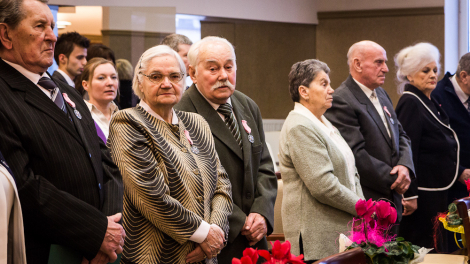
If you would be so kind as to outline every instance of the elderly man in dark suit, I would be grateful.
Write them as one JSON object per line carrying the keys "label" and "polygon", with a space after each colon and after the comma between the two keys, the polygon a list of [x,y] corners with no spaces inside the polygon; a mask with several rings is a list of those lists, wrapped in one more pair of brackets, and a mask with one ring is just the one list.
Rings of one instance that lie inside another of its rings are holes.
{"label": "elderly man in dark suit", "polygon": [[0,5],[0,119],[0,148],[15,176],[23,212],[27,259],[27,263],[47,263],[51,244],[57,244],[76,251],[87,260],[92,260],[96,263],[105,263],[116,260],[116,254],[122,251],[124,231],[118,223],[122,206],[122,180],[117,168],[110,158],[109,152],[105,145],[98,139],[92,118],[80,95],[70,86],[52,80],[45,70],[53,63],[54,46],[57,39],[53,32],[54,24],[53,17],[46,0],[1,0]]}
{"label": "elderly man in dark suit", "polygon": [[353,151],[364,195],[368,199],[376,200],[380,198],[386,198],[392,201],[397,208],[399,222],[402,214],[402,202],[405,208],[405,214],[416,210],[416,199],[406,200],[401,197],[406,192],[414,175],[414,167],[409,139],[398,121],[391,101],[384,89],[380,87],[384,82],[388,68],[386,64],[387,58],[385,50],[375,42],[369,41],[362,41],[352,45],[348,52],[348,63],[350,70],[350,76],[335,91],[333,95],[333,105],[325,114],[328,120],[336,126]]}
{"label": "elderly man in dark suit", "polygon": [[[460,163],[458,173],[462,181],[470,178],[470,92],[470,52],[461,57],[455,75],[451,75],[448,71],[445,75],[443,79],[438,82],[436,87],[431,95],[442,107],[449,117],[450,125],[457,135],[460,145]],[[449,190],[449,201],[469,196],[465,186],[460,182],[456,182],[453,187]]]}
{"label": "elderly man in dark suit", "polygon": [[267,249],[266,235],[272,232],[274,217],[274,205],[277,192],[277,179],[273,171],[273,164],[266,145],[261,116],[259,109],[255,102],[240,92],[235,91],[236,75],[236,59],[233,47],[226,39],[215,37],[207,37],[192,45],[189,51],[189,73],[194,83],[184,94],[181,100],[175,107],[180,110],[198,113],[204,117],[209,124],[215,140],[215,145],[221,161],[228,174],[232,185],[233,207],[233,212],[229,219],[230,230],[227,245],[218,257],[218,263],[230,263],[233,257],[241,257],[244,249],[249,246],[261,249]]}

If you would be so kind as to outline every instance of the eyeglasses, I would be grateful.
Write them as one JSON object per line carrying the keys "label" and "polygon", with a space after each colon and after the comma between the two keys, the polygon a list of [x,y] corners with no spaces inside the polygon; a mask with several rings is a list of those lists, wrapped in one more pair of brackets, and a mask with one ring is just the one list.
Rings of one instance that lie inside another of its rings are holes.
{"label": "eyeglasses", "polygon": [[151,82],[155,84],[159,84],[163,82],[166,76],[170,82],[174,84],[176,84],[183,79],[185,73],[179,72],[170,73],[169,75],[165,75],[157,73],[154,73],[150,75],[147,75],[141,72],[138,73],[140,74],[147,77]]}

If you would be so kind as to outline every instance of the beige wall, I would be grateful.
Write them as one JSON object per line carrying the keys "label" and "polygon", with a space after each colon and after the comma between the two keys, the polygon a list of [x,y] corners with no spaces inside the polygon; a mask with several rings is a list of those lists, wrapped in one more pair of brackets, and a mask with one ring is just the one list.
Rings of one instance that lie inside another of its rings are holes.
{"label": "beige wall", "polygon": [[[403,9],[364,11],[332,12],[322,12],[318,14],[319,22],[316,33],[317,47],[316,52],[318,59],[327,63],[331,70],[330,77],[333,88],[337,88],[347,77],[349,73],[346,61],[346,55],[349,48],[355,42],[367,39],[377,42],[387,50],[389,72],[383,88],[388,92],[394,104],[397,104],[399,97],[396,91],[396,73],[393,58],[398,51],[407,46],[420,42],[429,42],[437,46],[443,56],[444,50],[444,10],[441,6],[437,8]],[[443,57],[440,64],[444,62]]]}
{"label": "beige wall", "polygon": [[237,59],[237,80],[236,89],[246,94],[259,105],[263,118],[284,119],[293,108],[293,104],[288,91],[288,74],[292,65],[298,61],[315,57],[315,25],[245,21],[231,21],[229,22],[201,22],[201,37],[212,35],[224,37],[230,41],[235,47]]}

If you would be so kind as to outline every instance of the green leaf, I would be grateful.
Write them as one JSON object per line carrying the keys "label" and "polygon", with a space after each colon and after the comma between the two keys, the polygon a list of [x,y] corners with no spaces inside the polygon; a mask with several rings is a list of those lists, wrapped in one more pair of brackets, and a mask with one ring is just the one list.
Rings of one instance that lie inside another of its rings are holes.
{"label": "green leaf", "polygon": [[402,237],[398,237],[394,240],[397,242],[401,242],[406,240]]}

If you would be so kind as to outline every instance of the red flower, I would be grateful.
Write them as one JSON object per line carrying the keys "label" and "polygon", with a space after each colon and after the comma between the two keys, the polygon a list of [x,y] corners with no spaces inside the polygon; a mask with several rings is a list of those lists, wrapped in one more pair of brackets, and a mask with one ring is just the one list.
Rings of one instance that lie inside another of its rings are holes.
{"label": "red flower", "polygon": [[381,226],[386,227],[390,225],[389,220],[390,214],[392,213],[391,208],[391,204],[385,201],[378,201],[376,205],[376,209],[377,221],[378,225]]}
{"label": "red flower", "polygon": [[232,260],[232,264],[256,264],[259,257],[257,252],[258,251],[252,248],[246,248],[243,252],[243,256],[241,259],[233,258]]}
{"label": "red flower", "polygon": [[468,180],[465,180],[465,183],[467,187],[467,190],[470,194],[470,179],[466,179]]}
{"label": "red flower", "polygon": [[390,210],[391,211],[389,216],[388,220],[390,224],[394,224],[396,222],[397,218],[397,212],[395,208],[393,207],[391,207]]}
{"label": "red flower", "polygon": [[278,240],[272,245],[272,255],[266,250],[258,250],[258,254],[262,257],[267,260],[264,264],[303,264],[303,255],[296,256],[290,253],[291,245],[289,241],[287,241],[281,244]]}

